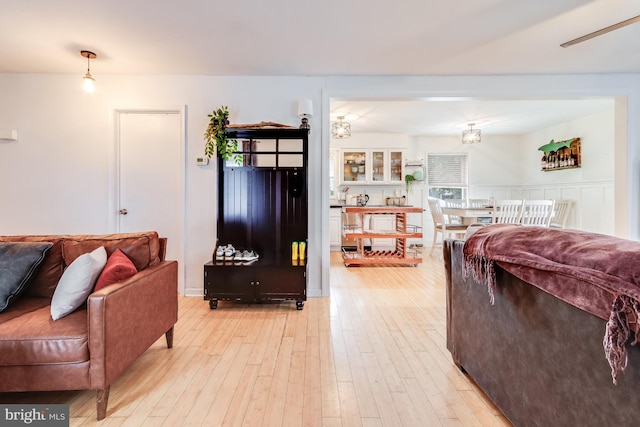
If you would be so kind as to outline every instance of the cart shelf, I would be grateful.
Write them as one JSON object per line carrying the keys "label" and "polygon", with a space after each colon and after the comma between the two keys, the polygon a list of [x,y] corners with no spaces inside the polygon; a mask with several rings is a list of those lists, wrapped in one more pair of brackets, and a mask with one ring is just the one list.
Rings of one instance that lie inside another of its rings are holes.
{"label": "cart shelf", "polygon": [[[356,252],[343,251],[343,258],[345,266],[356,265],[410,265],[415,266],[423,261],[416,251],[408,251],[406,242],[407,238],[422,238],[422,233],[418,231],[419,227],[407,223],[406,218],[408,213],[421,213],[423,209],[414,207],[388,206],[390,207],[345,207],[344,212],[361,215],[359,223],[364,224],[364,215],[395,215],[395,230],[366,230],[349,228],[342,231],[346,238],[357,240]],[[379,251],[365,250],[364,240],[374,238],[395,238],[395,250]]]}

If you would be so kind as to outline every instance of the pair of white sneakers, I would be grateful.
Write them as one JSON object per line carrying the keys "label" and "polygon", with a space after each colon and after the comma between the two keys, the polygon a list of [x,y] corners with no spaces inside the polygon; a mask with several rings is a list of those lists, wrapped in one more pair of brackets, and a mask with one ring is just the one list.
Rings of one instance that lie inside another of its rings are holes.
{"label": "pair of white sneakers", "polygon": [[215,258],[218,261],[254,261],[259,258],[258,254],[251,250],[238,251],[230,244],[226,245],[220,246],[216,249]]}
{"label": "pair of white sneakers", "polygon": [[257,253],[256,253],[252,250],[245,250],[243,251],[237,251],[235,257],[234,256],[234,261],[253,261],[258,259],[259,257]]}
{"label": "pair of white sneakers", "polygon": [[218,247],[215,254],[216,260],[233,260],[236,254],[236,251],[234,247],[230,244],[226,245],[223,245]]}

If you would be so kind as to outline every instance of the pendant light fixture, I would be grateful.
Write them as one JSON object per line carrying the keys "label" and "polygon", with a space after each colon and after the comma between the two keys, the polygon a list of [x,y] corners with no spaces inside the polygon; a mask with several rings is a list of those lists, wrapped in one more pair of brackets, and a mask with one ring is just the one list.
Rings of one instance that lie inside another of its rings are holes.
{"label": "pendant light fixture", "polygon": [[94,59],[98,56],[93,52],[85,50],[83,50],[80,52],[83,57],[87,58],[87,73],[83,76],[84,86],[84,91],[88,93],[93,94],[95,89],[94,86],[95,79],[92,76],[90,72],[90,59]]}
{"label": "pendant light fixture", "polygon": [[337,116],[338,121],[331,124],[331,134],[333,138],[342,139],[349,138],[351,135],[351,123],[343,121],[345,118],[345,116]]}
{"label": "pendant light fixture", "polygon": [[474,123],[468,123],[469,129],[463,131],[462,136],[462,144],[472,144],[481,142],[481,129],[473,129]]}

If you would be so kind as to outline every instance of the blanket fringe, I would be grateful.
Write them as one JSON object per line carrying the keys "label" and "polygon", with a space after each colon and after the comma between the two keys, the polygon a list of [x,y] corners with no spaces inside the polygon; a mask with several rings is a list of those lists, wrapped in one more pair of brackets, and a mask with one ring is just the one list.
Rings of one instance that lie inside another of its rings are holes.
{"label": "blanket fringe", "polygon": [[475,281],[482,284],[486,284],[487,286],[491,304],[493,305],[495,301],[496,283],[495,262],[492,260],[479,255],[465,255],[463,265],[463,277],[466,279],[471,274]]}
{"label": "blanket fringe", "polygon": [[630,340],[632,331],[635,337],[629,345],[635,345],[640,338],[640,304],[637,300],[625,295],[618,295],[614,301],[609,319],[606,325],[605,335],[603,341],[605,356],[611,368],[611,372],[613,384],[617,384],[617,376],[620,372],[624,371],[627,365],[627,352],[626,343]]}

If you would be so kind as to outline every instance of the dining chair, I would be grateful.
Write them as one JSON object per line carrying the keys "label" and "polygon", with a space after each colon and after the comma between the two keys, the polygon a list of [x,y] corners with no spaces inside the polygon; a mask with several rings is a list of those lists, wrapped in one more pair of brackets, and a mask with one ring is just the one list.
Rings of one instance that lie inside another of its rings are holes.
{"label": "dining chair", "polygon": [[515,200],[508,199],[504,200],[500,200],[496,201],[493,211],[492,222],[493,224],[499,223],[520,224],[521,221],[523,204],[524,200]]}
{"label": "dining chair", "polygon": [[565,228],[568,219],[569,213],[573,204],[573,200],[569,199],[556,199],[555,202],[553,211],[550,222],[550,227],[559,228]]}
{"label": "dining chair", "polygon": [[430,255],[432,255],[436,245],[438,233],[442,235],[441,239],[445,239],[448,236],[452,236],[463,237],[469,225],[457,224],[451,224],[442,212],[442,207],[440,199],[430,197],[428,200],[429,208],[433,221],[433,236],[434,234]]}
{"label": "dining chair", "polygon": [[[493,201],[491,199],[481,198],[474,199],[467,199],[467,207],[474,209],[480,209],[494,206],[493,205]],[[476,217],[475,224],[492,224],[492,213],[487,216],[483,217]]]}
{"label": "dining chair", "polygon": [[538,226],[549,227],[554,207],[554,200],[525,200],[523,204],[521,223],[522,225],[533,226]]}
{"label": "dining chair", "polygon": [[[443,199],[441,202],[444,207],[462,208],[466,207],[466,199]],[[463,222],[462,218],[459,216],[443,214],[445,218],[449,224],[462,224]]]}
{"label": "dining chair", "polygon": [[488,199],[468,199],[468,204],[467,202],[468,207],[475,208],[480,208],[485,207],[490,205],[490,200]]}
{"label": "dining chair", "polygon": [[444,206],[451,207],[458,207],[463,208],[461,207],[466,207],[466,200],[464,199],[443,199],[442,202]]}

